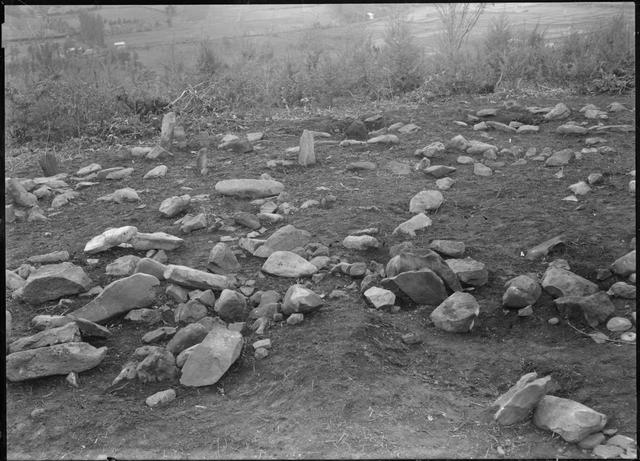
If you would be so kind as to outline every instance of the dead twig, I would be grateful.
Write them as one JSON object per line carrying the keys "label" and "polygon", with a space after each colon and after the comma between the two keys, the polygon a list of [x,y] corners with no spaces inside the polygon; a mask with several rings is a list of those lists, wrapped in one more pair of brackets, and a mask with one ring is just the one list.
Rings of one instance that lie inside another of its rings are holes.
{"label": "dead twig", "polygon": [[[635,342],[628,342],[615,340],[607,338],[603,338],[604,341],[620,344],[631,345],[635,345]],[[579,329],[574,326],[567,320],[567,324],[573,329],[579,333],[586,336],[591,337],[591,334],[585,332]]]}

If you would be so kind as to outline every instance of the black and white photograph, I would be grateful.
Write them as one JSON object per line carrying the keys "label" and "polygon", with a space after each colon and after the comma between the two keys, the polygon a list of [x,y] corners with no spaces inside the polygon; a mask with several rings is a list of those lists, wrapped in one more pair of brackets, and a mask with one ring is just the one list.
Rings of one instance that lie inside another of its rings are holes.
{"label": "black and white photograph", "polygon": [[448,459],[637,459],[636,225],[636,4],[632,2],[390,3],[68,4],[11,2],[2,6],[4,77],[5,421],[0,439],[7,460]]}

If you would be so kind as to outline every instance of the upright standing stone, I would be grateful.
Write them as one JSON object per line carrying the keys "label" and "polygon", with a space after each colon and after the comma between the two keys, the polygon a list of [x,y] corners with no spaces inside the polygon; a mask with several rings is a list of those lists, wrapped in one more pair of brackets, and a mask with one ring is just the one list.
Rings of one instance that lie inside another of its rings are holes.
{"label": "upright standing stone", "polygon": [[298,159],[298,163],[303,166],[311,165],[316,163],[316,159],[314,149],[314,141],[312,132],[304,129],[300,139],[300,147]]}
{"label": "upright standing stone", "polygon": [[54,152],[46,151],[38,157],[38,162],[42,170],[45,177],[49,177],[54,176],[59,173],[59,167],[58,160]]}
{"label": "upright standing stone", "polygon": [[531,372],[521,377],[516,384],[498,398],[492,405],[492,410],[495,409],[494,419],[501,425],[510,425],[524,421],[546,393],[551,379],[551,375],[538,379],[536,372]]}
{"label": "upright standing stone", "polygon": [[176,122],[176,116],[174,112],[169,112],[163,116],[161,131],[160,142],[160,146],[164,149],[169,150],[171,146],[173,139]]}

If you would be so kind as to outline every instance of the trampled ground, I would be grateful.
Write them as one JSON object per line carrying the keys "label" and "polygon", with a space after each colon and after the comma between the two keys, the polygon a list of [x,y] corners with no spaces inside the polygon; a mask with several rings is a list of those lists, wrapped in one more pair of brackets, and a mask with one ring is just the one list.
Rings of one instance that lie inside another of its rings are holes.
{"label": "trampled ground", "polygon": [[[118,320],[107,323],[114,335],[103,343],[110,349],[102,365],[79,375],[79,389],[72,388],[62,376],[6,385],[8,459],[85,459],[103,456],[150,458],[224,458],[499,457],[498,446],[510,457],[587,457],[591,455],[528,422],[510,427],[497,427],[486,409],[524,373],[551,374],[559,386],[553,395],[574,399],[609,416],[608,425],[635,439],[637,414],[635,344],[596,343],[564,323],[552,326],[546,321],[558,313],[546,294],[535,304],[533,317],[521,318],[500,308],[504,281],[526,272],[544,273],[546,262],[525,260],[522,251],[563,232],[568,243],[548,258],[564,257],[574,272],[595,282],[595,272],[629,251],[635,232],[635,197],[628,192],[629,171],[635,169],[635,133],[604,133],[615,154],[591,154],[564,167],[564,179],[555,178],[558,168],[546,168],[539,161],[513,167],[513,156],[490,177],[473,176],[472,166],[456,165],[458,153],[449,151],[435,162],[458,167],[442,207],[432,215],[433,226],[413,240],[422,249],[433,239],[464,240],[468,256],[485,263],[491,271],[488,284],[472,292],[483,309],[471,334],[449,334],[435,328],[428,318],[432,307],[404,308],[398,313],[368,309],[349,277],[330,275],[311,288],[323,295],[337,288],[346,291],[347,297],[327,300],[325,306],[298,326],[276,325],[265,332],[274,345],[268,358],[256,362],[250,346],[259,336],[249,335],[241,358],[214,387],[184,388],[176,381],[151,384],[132,383],[114,394],[102,394],[149,328]],[[88,240],[108,228],[134,224],[142,232],[162,231],[180,236],[174,219],[163,219],[157,210],[161,201],[173,195],[209,193],[211,201],[191,208],[227,219],[234,210],[256,211],[247,200],[219,196],[212,187],[218,180],[269,174],[284,184],[295,205],[331,192],[338,200],[331,209],[311,208],[288,215],[285,221],[310,232],[343,260],[387,263],[389,247],[401,241],[390,232],[409,217],[409,199],[420,190],[435,189],[435,180],[417,172],[401,177],[385,167],[391,159],[415,165],[414,150],[434,141],[446,141],[456,134],[481,141],[480,133],[451,123],[484,107],[503,107],[499,98],[471,97],[416,106],[385,108],[385,123],[414,122],[422,128],[414,134],[400,135],[401,143],[391,148],[374,145],[360,147],[316,146],[319,163],[312,167],[265,168],[267,158],[280,158],[286,148],[296,145],[303,128],[326,131],[332,127],[329,118],[251,123],[237,133],[264,130],[263,150],[241,155],[213,150],[213,166],[207,178],[196,175],[195,155],[186,150],[163,162],[134,161],[121,154],[128,149],[96,144],[63,152],[65,171],[71,174],[89,163],[136,168],[132,177],[82,190],[80,198],[63,208],[46,223],[13,223],[6,226],[6,267],[13,270],[32,255],[67,249],[94,281],[104,287],[114,279],[105,275],[105,265],[130,251],[120,248],[100,253],[98,266],[89,268],[82,250]],[[517,135],[490,131],[498,148],[514,146],[582,150],[585,136],[561,136],[554,133],[560,122],[543,123],[539,134]],[[185,236],[185,246],[169,254],[169,262],[204,269],[210,249],[223,233],[200,230]],[[28,323],[36,314],[62,314],[84,304],[78,298],[70,308],[21,304],[5,296],[14,320],[13,337],[34,334]],[[615,99],[635,109],[634,95],[619,97],[564,97],[560,99],[518,99],[521,105],[547,106],[563,102],[573,110],[572,119],[582,123],[581,107],[590,102],[603,109]],[[352,230],[379,226],[383,249],[364,253],[345,250],[339,243]],[[263,260],[249,256],[241,259],[241,275],[256,280],[256,289],[285,291],[293,280],[257,276]],[[560,200],[571,193],[566,188],[596,171],[605,174],[605,182],[575,203]],[[95,198],[127,185],[137,189],[145,206],[96,202]],[[24,160],[27,154],[7,161],[7,177],[39,177],[34,159]],[[164,407],[152,409],[144,404],[145,397],[172,386],[178,398]],[[166,178],[142,181],[143,174],[161,162],[169,167]],[[377,163],[376,171],[348,172],[345,165],[360,159]],[[610,115],[609,124],[635,123],[635,110]],[[634,302],[615,300],[616,314],[628,317],[635,309]],[[418,332],[424,342],[409,347],[399,339],[407,332]],[[44,414],[34,420],[29,413],[43,407]],[[588,326],[574,321],[575,326],[590,333]]]}

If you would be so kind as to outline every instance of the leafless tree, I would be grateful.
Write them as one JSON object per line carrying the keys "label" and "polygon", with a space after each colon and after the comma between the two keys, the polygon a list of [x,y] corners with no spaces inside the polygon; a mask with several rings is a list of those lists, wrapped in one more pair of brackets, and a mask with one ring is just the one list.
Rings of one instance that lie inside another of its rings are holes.
{"label": "leafless tree", "polygon": [[434,5],[441,20],[444,26],[444,31],[442,38],[443,51],[450,56],[456,55],[460,50],[467,36],[476,24],[480,16],[486,7],[486,3],[439,3]]}

